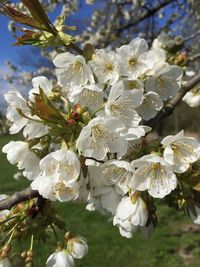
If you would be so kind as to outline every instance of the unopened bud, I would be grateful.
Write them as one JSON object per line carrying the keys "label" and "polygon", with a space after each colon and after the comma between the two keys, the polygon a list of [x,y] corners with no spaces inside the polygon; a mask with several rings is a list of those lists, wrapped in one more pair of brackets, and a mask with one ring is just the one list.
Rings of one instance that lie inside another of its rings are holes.
{"label": "unopened bud", "polygon": [[68,232],[65,233],[64,237],[67,242],[70,238],[74,237],[73,236],[72,233],[68,231]]}
{"label": "unopened bud", "polygon": [[85,109],[80,106],[80,104],[76,104],[75,106],[75,110],[80,116],[84,111],[85,113]]}
{"label": "unopened bud", "polygon": [[84,112],[82,115],[82,118],[85,123],[88,123],[90,119],[90,116],[88,112]]}
{"label": "unopened bud", "polygon": [[28,252],[24,251],[21,253],[21,257],[25,259],[27,257],[27,253]]}
{"label": "unopened bud", "polygon": [[73,112],[71,114],[74,119],[79,119],[80,117],[79,113],[75,111],[71,111]]}
{"label": "unopened bud", "polygon": [[33,257],[33,252],[34,251],[30,250],[28,251],[27,252],[27,256],[29,257]]}
{"label": "unopened bud", "polygon": [[69,125],[75,125],[76,123],[77,122],[73,119],[68,119],[67,122]]}
{"label": "unopened bud", "polygon": [[9,244],[5,244],[2,249],[2,251],[6,251],[5,252],[9,253],[11,249],[11,245]]}

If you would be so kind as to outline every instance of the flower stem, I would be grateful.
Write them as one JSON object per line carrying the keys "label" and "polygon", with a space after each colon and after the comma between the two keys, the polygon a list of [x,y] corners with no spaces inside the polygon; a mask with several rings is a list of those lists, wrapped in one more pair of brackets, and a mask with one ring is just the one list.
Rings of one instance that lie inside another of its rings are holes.
{"label": "flower stem", "polygon": [[30,249],[28,250],[32,251],[33,249],[34,237],[33,233],[31,236],[31,242]]}

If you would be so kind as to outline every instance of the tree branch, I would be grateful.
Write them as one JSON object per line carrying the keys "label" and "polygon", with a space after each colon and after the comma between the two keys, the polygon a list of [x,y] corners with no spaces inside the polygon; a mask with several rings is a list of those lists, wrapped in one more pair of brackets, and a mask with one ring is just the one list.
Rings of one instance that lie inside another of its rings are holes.
{"label": "tree branch", "polygon": [[172,100],[168,102],[156,116],[156,117],[148,121],[148,122],[145,124],[149,126],[153,129],[157,128],[157,127],[161,121],[167,117],[172,114],[177,105],[181,102],[182,99],[188,91],[192,89],[193,87],[199,83],[200,83],[200,71],[198,74],[184,85],[182,87],[176,96],[171,99]]}
{"label": "tree branch", "polygon": [[7,198],[0,201],[0,211],[5,210],[9,210],[14,206],[21,202],[26,201],[24,200],[29,200],[40,196],[38,192],[38,191],[30,189],[32,188],[30,187],[27,188],[21,191],[15,193],[11,196]]}
{"label": "tree branch", "polygon": [[190,57],[189,58],[187,62],[188,64],[188,62],[192,62],[200,58],[200,53],[198,53]]}
{"label": "tree branch", "polygon": [[132,22],[122,26],[123,27],[118,28],[117,30],[119,33],[125,30],[130,28],[131,27],[136,25],[147,18],[152,16],[156,13],[161,9],[170,4],[176,1],[177,0],[168,0],[164,1],[165,2],[159,4],[153,8],[148,10],[135,20]]}

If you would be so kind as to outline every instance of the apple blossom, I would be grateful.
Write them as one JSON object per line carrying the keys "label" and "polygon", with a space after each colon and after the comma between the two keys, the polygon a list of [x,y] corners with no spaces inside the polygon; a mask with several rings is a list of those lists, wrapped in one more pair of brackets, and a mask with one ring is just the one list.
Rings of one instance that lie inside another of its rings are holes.
{"label": "apple blossom", "polygon": [[160,97],[157,93],[151,91],[145,94],[144,95],[143,101],[141,105],[137,109],[137,111],[142,118],[147,121],[155,117],[158,112],[163,106],[163,102]]}
{"label": "apple blossom", "polygon": [[128,77],[130,79],[137,79],[140,75],[144,74],[148,67],[146,64],[145,59],[145,54],[147,51],[148,47],[147,42],[143,39],[139,38],[135,38],[135,39],[131,41],[129,45],[124,45],[117,49],[117,57],[121,75]]}
{"label": "apple blossom", "polygon": [[38,190],[41,195],[46,198],[54,201],[58,199],[62,202],[77,198],[79,193],[79,185],[77,181],[79,177],[80,173],[80,164],[79,160],[74,152],[64,148],[59,150],[58,150],[49,154],[40,161],[41,174],[32,182],[31,186],[33,190]]}
{"label": "apple blossom", "polygon": [[[48,127],[43,124],[39,117],[35,115],[33,116],[31,115],[31,111],[28,106],[26,100],[22,97],[20,93],[16,91],[9,91],[9,92],[5,94],[5,98],[9,105],[7,111],[7,119],[12,122],[12,126],[10,128],[10,132],[11,134],[15,134],[17,133],[24,128],[23,133],[24,137],[31,139],[40,137],[48,133]],[[31,96],[34,100],[32,93]],[[23,115],[19,114],[23,112]],[[34,93],[36,89],[37,88],[34,89]],[[37,90],[38,92],[38,87]]]}
{"label": "apple blossom", "polygon": [[76,142],[76,145],[79,151],[86,157],[91,157],[95,158],[99,160],[103,160],[107,153],[118,153],[119,158],[124,155],[127,151],[128,144],[126,140],[122,137],[120,135],[119,129],[123,128],[123,123],[117,118],[110,116],[99,116],[99,117],[92,119],[82,130]]}
{"label": "apple blossom", "polygon": [[109,214],[114,215],[116,211],[118,205],[121,199],[121,194],[118,192],[117,192],[115,187],[111,186],[100,186],[102,187],[97,187],[92,190],[91,189],[91,194],[89,196],[88,200],[88,204],[86,207],[86,209],[91,211],[96,210],[97,210],[103,214],[104,215]]}
{"label": "apple blossom", "polygon": [[69,253],[75,258],[80,259],[84,257],[88,252],[88,247],[87,242],[85,238],[80,236],[70,238],[67,242],[67,248]]}
{"label": "apple blossom", "polygon": [[85,85],[77,86],[73,86],[71,91],[68,93],[68,97],[71,102],[77,104],[77,103],[81,103],[81,106],[88,108],[89,112],[93,112],[99,109],[103,104],[103,98],[105,95],[102,88],[95,84],[87,84]]}
{"label": "apple blossom", "polygon": [[33,90],[32,88],[29,92],[29,99],[34,102],[35,102],[34,94],[35,96],[35,94],[39,94],[39,90],[42,89],[46,95],[49,95],[50,94],[53,87],[51,83],[46,77],[42,76],[39,76],[32,79]]}
{"label": "apple blossom", "polygon": [[173,135],[168,136],[163,139],[161,143],[165,148],[164,153],[164,157],[167,162],[171,165],[172,165],[173,170],[178,173],[182,173],[186,171],[189,168],[190,164],[196,161],[200,158],[200,144],[195,138],[189,137],[184,136],[184,132],[180,131],[179,133],[173,136]]}
{"label": "apple blossom", "polygon": [[140,158],[135,160],[131,163],[133,168],[137,168],[134,173],[133,176],[132,185],[132,189],[138,190],[141,191],[148,190],[148,193],[155,198],[162,198],[170,193],[170,192],[176,188],[177,183],[177,179],[175,174],[173,173],[172,168],[164,159],[156,155],[152,154],[148,155],[146,155]]}
{"label": "apple blossom", "polygon": [[200,89],[195,89],[193,90],[192,90],[186,93],[186,94],[183,98],[182,100],[187,103],[190,107],[199,107],[200,105]]}
{"label": "apple blossom", "polygon": [[107,82],[112,85],[113,84],[119,79],[119,68],[117,62],[116,54],[114,52],[110,51],[107,52],[103,49],[99,50],[96,50],[96,52],[93,56],[92,60],[89,63],[92,68],[93,71],[97,78],[100,83],[107,83]]}
{"label": "apple blossom", "polygon": [[40,159],[29,149],[28,144],[27,142],[19,141],[11,141],[3,147],[2,151],[7,154],[7,158],[10,163],[13,164],[17,164],[18,169],[20,170],[24,169],[23,174],[26,177],[30,180],[34,179],[38,176],[40,172],[39,165]]}
{"label": "apple blossom", "polygon": [[91,68],[87,65],[85,60],[84,57],[79,55],[75,56],[75,55],[68,52],[58,54],[55,58],[53,62],[57,68],[56,72],[59,84],[64,87],[68,84],[82,85],[87,83],[88,82],[94,83],[94,79],[93,74]]}
{"label": "apple blossom", "polygon": [[111,88],[109,96],[105,106],[105,113],[108,115],[115,116],[117,117],[124,123],[125,127],[129,127],[138,125],[141,119],[140,117],[134,109],[135,109],[141,105],[143,98],[142,91],[138,89],[132,90],[124,90],[124,86],[122,81],[118,81],[120,82],[115,83]]}
{"label": "apple blossom", "polygon": [[28,108],[26,101],[21,95],[19,92],[15,91],[10,91],[4,95],[6,102],[7,100],[8,106],[7,113],[6,115],[8,120],[12,122],[12,127],[11,125],[10,132],[11,134],[15,134],[19,132],[20,130],[24,128],[28,121],[28,119],[20,115],[17,109],[19,109],[27,116],[31,115],[30,114],[30,110]]}
{"label": "apple blossom", "polygon": [[175,95],[179,91],[180,85],[178,82],[182,76],[183,73],[182,68],[175,65],[169,65],[165,64],[161,65],[158,64],[154,70],[154,75],[148,78],[145,84],[145,88],[147,92],[153,91],[157,93],[163,101]]}
{"label": "apple blossom", "polygon": [[117,184],[120,188],[120,185],[125,186],[127,187],[126,193],[128,190],[128,186],[129,188],[130,187],[132,178],[133,176],[133,170],[129,162],[121,160],[108,160],[107,162],[101,165],[102,176],[102,180],[104,184],[109,186],[110,185]]}
{"label": "apple blossom", "polygon": [[117,208],[116,213],[113,220],[113,224],[118,226],[120,231],[120,234],[125,237],[130,238],[131,238],[133,233],[136,231],[139,226],[144,226],[147,222],[148,217],[148,213],[147,208],[145,203],[140,196],[139,196],[133,204],[130,197],[123,197]]}
{"label": "apple blossom", "polygon": [[49,256],[46,263],[46,267],[75,267],[75,264],[72,256],[68,254],[65,250],[60,250],[62,251],[55,252]]}

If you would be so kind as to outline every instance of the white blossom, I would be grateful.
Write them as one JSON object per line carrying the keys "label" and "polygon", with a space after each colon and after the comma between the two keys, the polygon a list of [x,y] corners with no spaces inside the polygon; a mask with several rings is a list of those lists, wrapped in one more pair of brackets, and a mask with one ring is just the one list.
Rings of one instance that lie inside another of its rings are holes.
{"label": "white blossom", "polygon": [[175,65],[171,65],[161,64],[156,67],[154,71],[154,75],[148,78],[145,84],[145,88],[147,92],[153,91],[157,93],[163,101],[173,96],[176,95],[179,90],[180,86],[179,81],[182,76],[183,72],[181,67]]}
{"label": "white blossom", "polygon": [[34,102],[35,102],[35,94],[39,94],[39,90],[42,89],[47,96],[50,94],[53,87],[51,83],[46,77],[42,76],[39,76],[32,79],[33,90],[32,88],[29,92],[29,99]]}
{"label": "white blossom", "polygon": [[151,128],[147,126],[143,126],[139,125],[137,126],[133,126],[130,128],[125,129],[122,131],[121,132],[121,136],[123,136],[128,142],[129,140],[129,146],[131,145],[130,141],[137,142],[139,141],[141,137],[145,136],[145,134],[151,130]]}
{"label": "white blossom", "polygon": [[72,256],[68,254],[67,253],[66,251],[62,250],[61,251],[55,252],[49,256],[46,263],[46,267],[75,267],[75,264]]}
{"label": "white blossom", "polygon": [[117,49],[117,57],[121,75],[128,77],[130,79],[137,79],[140,75],[144,74],[148,67],[146,64],[145,59],[145,52],[147,52],[148,47],[147,43],[144,39],[138,38],[136,38],[131,41],[129,45],[124,45]]}
{"label": "white blossom", "polygon": [[[7,119],[12,122],[12,126],[10,128],[10,132],[11,134],[15,134],[17,133],[24,128],[23,133],[24,137],[29,139],[38,138],[48,133],[48,127],[41,122],[40,118],[36,115],[32,116],[29,108],[26,101],[21,95],[21,94],[16,91],[10,91],[4,95],[6,100],[7,101],[9,105],[7,111]],[[36,90],[35,88],[34,91]],[[33,94],[32,97],[33,99]]]}
{"label": "white blossom", "polygon": [[127,141],[122,137],[120,135],[119,129],[123,128],[123,123],[117,118],[110,116],[101,116],[91,120],[88,125],[83,128],[77,140],[76,145],[79,151],[83,153],[84,156],[88,157],[92,157],[96,159],[100,160],[104,159],[107,153],[118,153],[118,157],[122,156],[126,153],[128,145]]}
{"label": "white blossom", "polygon": [[134,173],[133,175],[132,186],[133,190],[136,189],[140,191],[148,190],[149,194],[154,197],[157,198],[162,198],[170,193],[171,191],[175,189],[177,184],[177,180],[176,176],[173,172],[171,166],[162,158],[156,155],[152,154],[148,155],[146,155],[136,160],[132,161],[132,166],[133,168],[137,168]]}
{"label": "white blossom", "polygon": [[149,92],[143,95],[143,101],[139,108],[137,108],[137,112],[140,114],[143,119],[147,121],[155,117],[158,112],[163,106],[163,102],[158,94],[154,92]]}
{"label": "white blossom", "polygon": [[125,190],[124,193],[127,193],[131,185],[131,183],[133,175],[133,171],[129,162],[121,160],[108,160],[106,163],[102,164],[100,168],[101,168],[102,176],[102,180],[104,184],[109,186],[115,184],[119,186],[122,190]]}
{"label": "white blossom", "polygon": [[11,141],[3,147],[2,151],[7,154],[7,158],[10,163],[13,164],[17,164],[18,169],[20,170],[24,169],[23,174],[26,177],[30,180],[34,179],[38,176],[40,172],[39,165],[40,159],[29,149],[28,144],[27,142],[19,141]]}
{"label": "white blossom", "polygon": [[175,44],[174,40],[173,40],[171,36],[170,38],[170,35],[164,32],[162,32],[153,42],[152,47],[155,49],[166,49],[167,47],[169,48],[174,46]]}
{"label": "white blossom", "polygon": [[171,165],[172,165],[173,170],[178,173],[182,173],[186,171],[189,168],[190,164],[198,160],[200,156],[200,144],[195,138],[191,137],[185,137],[184,135],[184,131],[182,131],[178,133],[178,134],[165,137],[161,142],[165,148],[164,153],[164,157],[167,162]]}
{"label": "white blossom", "polygon": [[0,257],[0,267],[12,267],[12,265],[10,259],[8,257],[1,259]]}
{"label": "white blossom", "polygon": [[116,116],[125,124],[123,125],[129,127],[138,125],[141,119],[140,117],[135,110],[142,103],[143,97],[142,91],[138,89],[132,90],[124,90],[124,86],[122,81],[118,81],[120,82],[115,83],[111,88],[109,96],[105,106],[105,112],[107,115]]}
{"label": "white blossom", "polygon": [[143,198],[138,197],[134,204],[133,202],[132,204],[131,197],[123,197],[117,208],[116,213],[113,220],[113,224],[118,226],[120,231],[120,234],[125,237],[130,238],[131,238],[133,233],[137,230],[138,226],[143,226],[146,224],[148,217],[148,213],[145,202],[141,199]]}
{"label": "white blossom", "polygon": [[57,68],[56,71],[57,76],[59,84],[64,87],[70,84],[80,85],[85,84],[88,82],[93,83],[94,79],[92,71],[90,67],[85,61],[84,57],[79,55],[75,55],[68,52],[64,52],[66,53],[61,53],[56,56],[53,62]]}
{"label": "white blossom", "polygon": [[88,85],[76,86],[71,87],[71,89],[68,95],[70,101],[76,104],[77,103],[81,103],[79,104],[83,107],[89,108],[87,109],[92,112],[98,110],[103,104],[103,98],[105,94],[103,93],[103,89],[99,87],[99,86],[95,84],[90,84],[92,85],[86,84]]}
{"label": "white blossom", "polygon": [[45,198],[49,199],[53,201],[58,200],[62,202],[67,201],[78,198],[79,189],[79,185],[77,181],[79,177],[80,173],[80,163],[75,153],[65,148],[58,150],[49,154],[40,161],[41,174],[32,182],[31,186],[33,190],[38,190],[40,194]]}
{"label": "white blossom", "polygon": [[86,209],[91,211],[96,210],[97,210],[103,214],[103,215],[108,214],[114,215],[116,211],[118,205],[121,199],[121,195],[117,192],[115,187],[111,186],[102,186],[100,187],[96,187],[92,190],[88,200],[88,204],[86,207]]}
{"label": "white blossom", "polygon": [[112,85],[113,84],[119,79],[119,68],[117,62],[116,53],[115,53],[111,51],[107,52],[103,49],[99,50],[96,50],[96,52],[93,56],[92,60],[89,63],[92,68],[93,71],[97,78],[99,83],[107,83],[107,82]]}
{"label": "white blossom", "polygon": [[11,134],[15,134],[19,132],[20,130],[24,128],[28,121],[28,119],[20,115],[17,109],[22,111],[24,114],[24,115],[28,116],[30,115],[30,111],[27,105],[26,100],[22,97],[20,93],[16,91],[10,91],[4,95],[6,100],[8,104],[7,112],[6,116],[8,120],[12,122],[12,127],[11,125],[10,132]]}
{"label": "white blossom", "polygon": [[88,247],[86,239],[80,236],[78,237],[70,238],[67,243],[67,248],[70,254],[75,258],[80,259],[84,257],[88,252]]}
{"label": "white blossom", "polygon": [[35,116],[30,117],[33,119],[35,119],[38,121],[30,120],[28,121],[24,128],[23,133],[24,137],[28,139],[28,140],[36,138],[39,138],[49,133],[49,127],[42,123],[42,121],[40,121],[39,117]]}
{"label": "white blossom", "polygon": [[[0,221],[4,219],[4,217],[8,215],[9,214],[9,210],[4,210],[0,211]],[[0,201],[5,199],[9,196],[5,194],[0,194]]]}
{"label": "white blossom", "polygon": [[197,90],[192,90],[186,93],[186,95],[184,96],[182,100],[187,103],[190,107],[199,107],[200,105],[200,89],[195,89]]}

